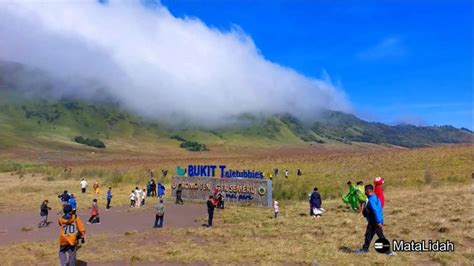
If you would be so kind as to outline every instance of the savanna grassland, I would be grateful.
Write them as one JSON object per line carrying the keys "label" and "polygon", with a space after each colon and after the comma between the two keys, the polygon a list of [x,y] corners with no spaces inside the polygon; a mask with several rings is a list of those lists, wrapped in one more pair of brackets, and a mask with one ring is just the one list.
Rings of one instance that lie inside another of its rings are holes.
{"label": "savanna grassland", "polygon": [[[226,164],[228,168],[271,170],[275,168],[290,170],[290,177],[286,179],[280,176],[273,178],[274,199],[280,202],[281,217],[277,220],[271,219],[272,209],[230,206],[215,213],[215,228],[165,228],[159,231],[132,231],[121,234],[89,234],[87,243],[79,252],[78,259],[90,263],[134,264],[158,262],[225,265],[232,264],[308,264],[315,263],[335,265],[346,264],[410,264],[472,265],[474,241],[472,208],[473,198],[471,175],[473,171],[472,146],[467,144],[415,149],[386,148],[361,145],[355,149],[308,146],[276,147],[257,152],[250,150],[222,150],[214,152],[165,156],[147,153],[92,153],[88,151],[49,152],[47,156],[48,160],[37,160],[37,155],[19,156],[19,152],[14,150],[2,158],[0,166],[0,214],[30,211],[35,212],[44,198],[54,199],[64,188],[79,195],[79,181],[84,175],[91,185],[96,180],[104,188],[112,185],[114,192],[114,205],[127,205],[129,190],[137,185],[144,186],[151,170],[168,186],[177,165],[200,164]],[[372,248],[368,255],[358,256],[351,253],[362,245],[366,219],[344,207],[340,198],[346,191],[346,180],[371,182],[372,178],[379,175],[385,177],[386,208],[384,209],[386,224],[384,231],[388,239],[448,239],[455,242],[455,253],[428,253],[416,254],[400,253],[393,257],[378,255]],[[22,242],[0,247],[1,265],[36,264],[40,261],[46,265],[57,264],[57,241]],[[317,220],[308,216],[307,195],[316,185],[323,195],[323,206],[329,212]],[[86,206],[94,196],[89,194],[78,199],[80,206]],[[161,169],[169,169],[168,177],[161,177]],[[51,200],[54,211],[60,208],[57,201]],[[301,169],[303,176],[296,177],[296,169]]]}

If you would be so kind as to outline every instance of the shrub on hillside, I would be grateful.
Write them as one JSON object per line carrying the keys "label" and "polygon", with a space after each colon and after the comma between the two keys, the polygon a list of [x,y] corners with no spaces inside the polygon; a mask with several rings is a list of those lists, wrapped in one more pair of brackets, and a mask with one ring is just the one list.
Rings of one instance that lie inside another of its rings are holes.
{"label": "shrub on hillside", "polygon": [[95,139],[85,138],[81,136],[78,136],[74,138],[74,141],[78,143],[93,147],[100,148],[106,148],[105,144],[100,140],[99,139]]}
{"label": "shrub on hillside", "polygon": [[205,144],[201,144],[197,142],[191,141],[186,141],[182,143],[181,142],[180,147],[188,150],[189,151],[206,151],[207,149]]}

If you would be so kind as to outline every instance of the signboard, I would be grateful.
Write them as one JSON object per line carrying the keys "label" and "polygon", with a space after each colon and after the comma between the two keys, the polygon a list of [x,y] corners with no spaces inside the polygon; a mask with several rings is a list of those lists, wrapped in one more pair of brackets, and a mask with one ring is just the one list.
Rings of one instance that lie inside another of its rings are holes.
{"label": "signboard", "polygon": [[190,177],[208,177],[231,178],[250,178],[263,179],[263,172],[256,170],[239,170],[227,168],[227,165],[188,165],[188,167],[184,169],[177,165],[176,171],[179,176],[183,176],[187,175]]}
{"label": "signboard", "polygon": [[182,199],[200,200],[204,201],[208,199],[209,196],[214,194],[215,189],[223,195],[225,200],[225,204],[249,206],[272,207],[272,187],[271,180],[258,179],[252,178],[223,178],[201,177],[177,176],[173,177],[171,186],[172,190],[172,196],[175,197],[175,192],[179,183],[182,187]]}

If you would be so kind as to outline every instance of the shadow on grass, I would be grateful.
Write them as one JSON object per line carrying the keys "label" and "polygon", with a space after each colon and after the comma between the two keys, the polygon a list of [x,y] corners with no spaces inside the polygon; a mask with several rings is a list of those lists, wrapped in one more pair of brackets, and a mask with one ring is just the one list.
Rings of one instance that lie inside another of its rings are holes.
{"label": "shadow on grass", "polygon": [[87,262],[80,260],[76,260],[76,261],[75,265],[80,266],[87,266]]}
{"label": "shadow on grass", "polygon": [[341,252],[349,254],[350,253],[354,253],[354,251],[350,248],[346,246],[342,246],[337,249]]}

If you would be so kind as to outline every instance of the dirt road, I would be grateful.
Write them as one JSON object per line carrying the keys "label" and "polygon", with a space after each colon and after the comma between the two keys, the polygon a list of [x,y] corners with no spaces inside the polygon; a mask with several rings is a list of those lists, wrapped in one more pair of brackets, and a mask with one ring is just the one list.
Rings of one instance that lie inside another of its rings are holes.
{"label": "dirt road", "polygon": [[[48,227],[38,228],[39,217],[39,213],[31,212],[0,214],[0,246],[20,241],[49,240],[56,239],[58,236],[57,216],[55,211],[51,211],[48,219],[51,223]],[[140,231],[153,230],[153,226],[155,214],[151,204],[142,208],[114,207],[107,211],[101,208],[100,213],[101,224],[94,224],[90,225],[86,224],[86,234],[102,233],[123,234],[127,232],[135,230]],[[164,227],[176,228],[193,227],[202,226],[198,220],[206,216],[207,211],[205,205],[195,204],[176,205],[171,203],[166,205],[166,209],[164,223]],[[90,214],[88,211],[82,211],[78,215],[85,224],[89,218]]]}

